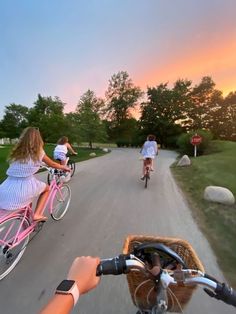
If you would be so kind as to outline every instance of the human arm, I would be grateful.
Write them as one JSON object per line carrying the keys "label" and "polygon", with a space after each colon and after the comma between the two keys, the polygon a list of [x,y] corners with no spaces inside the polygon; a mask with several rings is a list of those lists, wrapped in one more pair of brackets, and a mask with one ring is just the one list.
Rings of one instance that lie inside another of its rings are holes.
{"label": "human arm", "polygon": [[[77,257],[73,262],[71,266],[68,274],[67,279],[75,281],[78,287],[80,295],[84,294],[91,290],[97,286],[100,280],[100,278],[96,276],[96,271],[97,267],[101,260],[97,257],[83,256],[81,257]],[[72,295],[55,294],[44,308],[43,308],[39,314],[69,314],[73,308],[74,304]]]}
{"label": "human arm", "polygon": [[67,145],[67,147],[72,154],[77,155],[77,152],[75,152],[71,145],[69,143],[65,144]]}
{"label": "human arm", "polygon": [[68,171],[69,173],[70,169],[68,166],[64,165],[62,165],[54,161],[45,154],[42,159],[42,161],[48,165],[50,167],[63,170],[66,171]]}
{"label": "human arm", "polygon": [[155,142],[155,147],[156,155],[158,155],[158,146],[156,140]]}
{"label": "human arm", "polygon": [[143,144],[140,150],[140,152],[141,154],[144,146],[144,145],[145,144]]}

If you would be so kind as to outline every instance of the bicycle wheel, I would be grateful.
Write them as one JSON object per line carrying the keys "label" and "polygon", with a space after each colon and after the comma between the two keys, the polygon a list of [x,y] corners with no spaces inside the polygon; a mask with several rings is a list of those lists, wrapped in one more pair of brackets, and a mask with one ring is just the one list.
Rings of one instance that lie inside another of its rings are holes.
{"label": "bicycle wheel", "polygon": [[73,176],[75,172],[75,168],[76,166],[74,161],[69,159],[68,164],[69,168],[70,166],[71,172],[71,178]]}
{"label": "bicycle wheel", "polygon": [[[29,233],[25,238],[12,248],[11,249],[11,244],[16,240],[15,236],[18,231],[22,232],[29,227],[29,223],[27,219],[22,222],[22,217],[13,217],[6,220],[0,224],[0,280],[2,279],[12,271],[17,264],[21,258],[24,252],[29,241]],[[20,227],[21,224],[23,225]],[[4,244],[3,242],[4,239]]]}
{"label": "bicycle wheel", "polygon": [[146,169],[145,180],[145,188],[147,188],[148,181],[150,178],[150,174],[149,170],[150,172],[149,168]]}
{"label": "bicycle wheel", "polygon": [[148,175],[146,173],[145,178],[145,188],[147,188],[148,180]]}
{"label": "bicycle wheel", "polygon": [[49,186],[53,178],[53,174],[49,173],[48,172],[47,181]]}
{"label": "bicycle wheel", "polygon": [[52,206],[53,210],[52,209],[51,217],[55,220],[61,220],[67,211],[71,200],[71,190],[69,186],[67,185],[63,185],[60,187],[61,188],[57,190],[53,200]]}

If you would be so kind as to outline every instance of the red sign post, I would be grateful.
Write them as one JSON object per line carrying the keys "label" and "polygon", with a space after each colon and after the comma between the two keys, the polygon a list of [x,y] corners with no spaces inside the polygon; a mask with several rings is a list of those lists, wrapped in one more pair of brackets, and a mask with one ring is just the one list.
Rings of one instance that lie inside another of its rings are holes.
{"label": "red sign post", "polygon": [[192,135],[191,142],[190,140],[191,143],[194,147],[194,157],[198,156],[197,155],[197,145],[199,145],[202,141],[202,137],[196,133],[193,137]]}

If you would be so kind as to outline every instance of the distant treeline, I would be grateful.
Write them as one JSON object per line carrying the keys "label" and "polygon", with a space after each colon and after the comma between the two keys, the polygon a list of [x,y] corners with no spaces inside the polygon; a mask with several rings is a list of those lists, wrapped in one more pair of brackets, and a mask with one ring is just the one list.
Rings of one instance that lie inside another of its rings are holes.
{"label": "distant treeline", "polygon": [[[28,126],[34,126],[40,129],[45,142],[55,142],[63,135],[69,136],[71,142],[88,142],[91,147],[93,142],[115,142],[121,146],[139,146],[145,139],[147,135],[151,133],[156,135],[159,143],[164,147],[176,146],[177,140],[181,134],[201,130],[209,131],[215,139],[220,139],[236,141],[236,91],[231,92],[224,98],[222,91],[218,90],[212,78],[208,76],[203,77],[198,85],[193,85],[189,79],[180,79],[175,82],[172,88],[168,87],[168,83],[162,83],[154,87],[148,87],[146,92],[142,91],[139,87],[134,85],[127,72],[121,71],[111,77],[104,99],[98,98],[92,90],[87,90],[80,98],[74,112],[64,113],[65,104],[57,97],[44,97],[39,94],[36,100],[31,108],[20,104],[12,103],[6,106],[3,118],[0,122],[0,138],[17,138],[23,129]],[[139,111],[139,120],[135,119],[133,112]]]}

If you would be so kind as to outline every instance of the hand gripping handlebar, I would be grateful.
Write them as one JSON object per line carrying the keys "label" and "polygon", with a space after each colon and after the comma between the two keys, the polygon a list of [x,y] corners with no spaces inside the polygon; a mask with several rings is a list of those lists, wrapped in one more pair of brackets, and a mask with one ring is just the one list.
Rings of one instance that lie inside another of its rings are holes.
{"label": "hand gripping handlebar", "polygon": [[[224,302],[235,307],[236,307],[236,291],[224,283],[220,283],[214,278],[206,274],[196,271],[186,269],[176,271],[176,273],[182,272],[181,280],[181,284],[191,285],[197,284],[205,286],[204,290],[208,295]],[[133,270],[138,270],[147,271],[147,266],[141,260],[137,259],[134,255],[131,254],[125,255],[122,254],[116,257],[108,259],[103,259],[97,268],[96,274],[97,276],[106,275],[116,275],[125,274]],[[178,280],[174,270],[172,275],[167,272],[162,271],[161,275],[162,281],[166,281],[167,287],[171,283],[175,285],[178,284]],[[199,274],[192,277],[187,274],[195,273],[194,272]]]}

